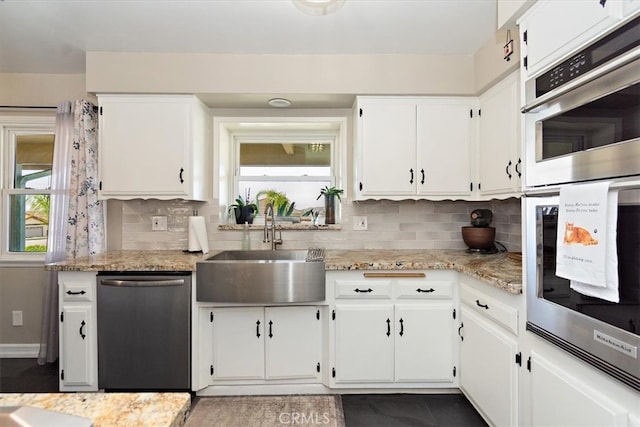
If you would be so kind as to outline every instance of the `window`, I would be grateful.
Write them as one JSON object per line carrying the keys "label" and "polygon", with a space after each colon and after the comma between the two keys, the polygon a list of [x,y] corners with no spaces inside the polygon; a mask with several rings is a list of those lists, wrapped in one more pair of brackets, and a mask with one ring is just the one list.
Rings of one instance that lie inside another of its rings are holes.
{"label": "window", "polygon": [[[244,198],[248,195],[253,203],[262,191],[274,191],[285,194],[289,201],[295,203],[293,216],[300,216],[312,208],[324,214],[324,199],[318,199],[321,188],[335,186],[342,188],[343,167],[346,156],[346,117],[282,118],[260,118],[258,122],[253,118],[213,118],[216,131],[214,138],[214,158],[221,159],[218,164],[219,196],[222,207],[232,204],[239,195]],[[264,214],[263,197],[259,197],[258,203],[260,212],[258,222]]]}
{"label": "window", "polygon": [[321,188],[332,185],[333,180],[332,159],[333,138],[314,138],[309,141],[302,141],[298,138],[292,138],[280,137],[278,143],[270,139],[251,138],[247,140],[237,138],[238,161],[237,170],[237,182],[238,194],[243,196],[250,194],[253,199],[263,191],[274,190],[286,194],[290,201],[295,203],[295,212],[302,214],[308,209],[321,206],[323,202],[316,200]]}
{"label": "window", "polygon": [[49,217],[49,208],[54,140],[54,118],[11,118],[13,123],[3,124],[0,116],[0,128],[2,132],[2,189],[1,213],[2,233],[2,259],[41,260],[47,248]]}

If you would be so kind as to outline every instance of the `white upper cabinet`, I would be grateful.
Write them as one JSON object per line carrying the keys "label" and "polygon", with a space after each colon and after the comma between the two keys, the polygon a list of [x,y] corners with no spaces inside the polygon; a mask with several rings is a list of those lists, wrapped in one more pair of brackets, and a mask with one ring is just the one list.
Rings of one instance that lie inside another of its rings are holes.
{"label": "white upper cabinet", "polygon": [[99,131],[99,160],[100,198],[128,199],[139,198],[208,200],[210,196],[211,179],[209,165],[207,108],[196,97],[188,95],[99,95],[100,116]]}
{"label": "white upper cabinet", "polygon": [[423,198],[437,200],[469,197],[472,193],[471,183],[472,167],[471,162],[472,148],[477,132],[477,124],[472,112],[478,105],[475,97],[359,97],[356,102],[355,112],[356,130],[356,166],[355,170],[356,200],[384,198],[394,200]]}
{"label": "white upper cabinet", "polygon": [[622,18],[624,13],[629,13],[637,4],[637,0],[585,0],[581,1],[565,0],[539,0],[519,22],[521,35],[521,46],[523,70],[526,76],[532,76],[600,35]]}
{"label": "white upper cabinet", "polygon": [[521,150],[521,137],[520,130],[521,114],[519,110],[519,72],[516,71],[481,95],[480,106],[478,164],[479,172],[479,192],[481,197],[504,197],[517,196],[521,190],[521,180],[523,163],[520,156]]}

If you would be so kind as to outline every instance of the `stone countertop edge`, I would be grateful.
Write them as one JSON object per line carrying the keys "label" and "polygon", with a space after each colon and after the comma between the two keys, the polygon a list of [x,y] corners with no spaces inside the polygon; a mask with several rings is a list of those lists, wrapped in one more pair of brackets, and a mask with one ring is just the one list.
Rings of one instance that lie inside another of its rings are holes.
{"label": "stone countertop edge", "polygon": [[57,412],[88,418],[92,420],[94,427],[128,427],[132,426],[175,427],[183,427],[191,405],[191,395],[186,392],[174,392],[168,393],[149,392],[145,393],[12,393],[0,394],[0,406],[30,406]]}
{"label": "stone countertop edge", "polygon": [[[371,250],[325,250],[325,267],[327,271],[352,270],[454,270],[471,276],[512,294],[522,294],[522,270],[521,263],[508,258],[504,252],[490,255],[468,253],[464,250]],[[219,251],[212,251],[205,255],[201,253],[189,253],[177,250],[120,250],[97,255],[54,263],[44,265],[46,270],[63,271],[184,271],[191,272],[195,271],[196,263],[213,255]]]}

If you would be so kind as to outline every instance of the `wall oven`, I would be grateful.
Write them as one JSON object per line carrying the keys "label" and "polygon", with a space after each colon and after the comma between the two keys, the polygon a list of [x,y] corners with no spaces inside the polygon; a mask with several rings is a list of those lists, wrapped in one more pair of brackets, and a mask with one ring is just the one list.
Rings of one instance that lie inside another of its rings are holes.
{"label": "wall oven", "polygon": [[[640,391],[640,186],[640,16],[620,24],[587,46],[525,82],[524,126],[525,130],[524,244],[527,303],[527,330],[547,340],[635,389]],[[610,302],[600,298],[579,293],[570,286],[570,281],[556,275],[556,256],[565,242],[557,236],[559,227],[564,232],[566,224],[558,224],[561,190],[571,184],[596,184],[607,181],[610,190],[618,192],[616,235],[616,250],[619,302]]]}
{"label": "wall oven", "polygon": [[556,261],[559,197],[557,193],[529,194],[525,199],[526,237],[527,329],[609,374],[640,392],[640,279],[640,179],[614,181],[610,188],[618,193],[617,244],[619,290],[620,302],[614,303],[594,297],[583,295],[571,289],[569,280],[556,276]]}
{"label": "wall oven", "polygon": [[571,56],[525,82],[525,138],[527,142],[525,149],[525,186],[531,187],[603,178],[631,176],[636,174],[640,160],[640,16],[615,29]]}

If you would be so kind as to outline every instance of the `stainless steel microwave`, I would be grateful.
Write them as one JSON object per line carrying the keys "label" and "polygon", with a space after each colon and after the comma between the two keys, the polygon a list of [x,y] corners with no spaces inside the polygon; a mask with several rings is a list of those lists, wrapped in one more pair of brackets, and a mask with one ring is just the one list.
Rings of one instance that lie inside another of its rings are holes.
{"label": "stainless steel microwave", "polygon": [[598,179],[626,177],[640,174],[640,16],[624,23],[588,46],[525,82],[525,105],[522,110],[525,115],[525,187],[533,188],[542,186]]}

